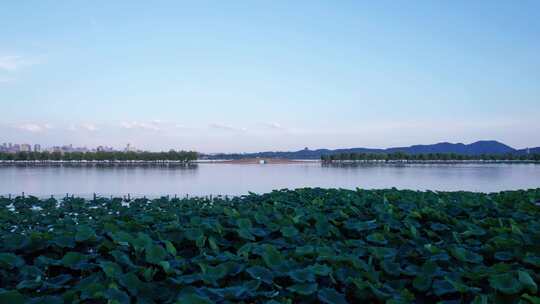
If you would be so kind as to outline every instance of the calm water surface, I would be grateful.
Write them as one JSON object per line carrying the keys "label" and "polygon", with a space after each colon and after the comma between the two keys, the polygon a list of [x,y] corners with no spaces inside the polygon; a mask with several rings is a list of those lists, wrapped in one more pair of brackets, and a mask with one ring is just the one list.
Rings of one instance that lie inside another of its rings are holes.
{"label": "calm water surface", "polygon": [[396,187],[400,189],[431,190],[461,190],[489,192],[540,187],[540,164],[459,164],[445,165],[441,164],[387,165],[366,165],[351,167],[329,167],[316,163],[300,163],[277,165],[200,164],[193,168],[138,167],[34,167],[0,166],[0,195],[25,193],[40,196],[73,194],[87,196],[97,193],[103,195],[112,195],[155,196],[169,194],[188,195],[207,195],[212,194],[239,195],[251,192],[261,193],[283,188],[316,187],[329,187],[354,189],[358,187],[367,189]]}

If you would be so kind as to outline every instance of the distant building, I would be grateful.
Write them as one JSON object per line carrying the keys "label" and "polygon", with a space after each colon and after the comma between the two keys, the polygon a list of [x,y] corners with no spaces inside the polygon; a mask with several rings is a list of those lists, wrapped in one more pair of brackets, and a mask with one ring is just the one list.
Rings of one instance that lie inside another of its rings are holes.
{"label": "distant building", "polygon": [[98,146],[96,149],[97,152],[112,152],[115,150],[111,147],[103,146]]}
{"label": "distant building", "polygon": [[31,152],[31,146],[28,144],[21,144],[20,146],[20,150],[18,151],[23,152]]}
{"label": "distant building", "polygon": [[62,148],[59,146],[54,146],[50,148],[49,151],[53,153],[62,153]]}
{"label": "distant building", "polygon": [[39,144],[35,144],[34,147],[34,152],[41,152],[41,145]]}
{"label": "distant building", "polygon": [[126,146],[127,147],[123,150],[126,152],[133,152],[137,151],[135,147],[131,146],[129,142]]}

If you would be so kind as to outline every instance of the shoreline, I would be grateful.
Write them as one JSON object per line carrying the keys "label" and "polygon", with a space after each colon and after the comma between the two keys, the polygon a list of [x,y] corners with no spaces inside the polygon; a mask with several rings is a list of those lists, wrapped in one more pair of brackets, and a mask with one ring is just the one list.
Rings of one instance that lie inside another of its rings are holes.
{"label": "shoreline", "polygon": [[69,161],[65,160],[0,160],[0,165],[94,165],[171,165],[188,166],[200,164],[289,164],[312,163],[320,163],[324,165],[349,165],[372,164],[540,164],[540,161],[528,160],[360,160],[352,161],[348,160],[344,161],[324,161],[317,159],[297,159],[275,158],[246,158],[242,159],[205,159],[192,161],[164,160],[147,161],[137,160],[85,160],[79,161],[73,160]]}

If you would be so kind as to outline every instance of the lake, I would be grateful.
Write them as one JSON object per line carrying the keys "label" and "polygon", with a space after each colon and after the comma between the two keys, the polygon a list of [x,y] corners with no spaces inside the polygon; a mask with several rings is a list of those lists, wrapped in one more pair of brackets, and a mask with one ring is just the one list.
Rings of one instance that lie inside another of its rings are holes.
{"label": "lake", "polygon": [[27,193],[42,197],[52,195],[61,196],[67,193],[84,196],[90,196],[94,193],[105,195],[157,196],[162,195],[211,195],[241,195],[249,192],[264,193],[274,189],[308,187],[325,187],[355,189],[356,187],[370,189],[395,187],[401,189],[454,191],[459,190],[490,192],[540,187],[540,164],[373,164],[354,166],[324,166],[319,163],[275,164],[206,164],[202,163],[191,168],[179,167],[122,167],[32,166],[0,166],[0,195]]}

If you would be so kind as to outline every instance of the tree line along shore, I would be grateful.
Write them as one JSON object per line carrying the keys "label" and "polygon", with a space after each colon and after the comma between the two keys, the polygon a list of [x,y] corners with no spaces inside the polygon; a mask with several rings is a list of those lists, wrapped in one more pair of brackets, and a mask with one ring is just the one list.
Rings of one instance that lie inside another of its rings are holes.
{"label": "tree line along shore", "polygon": [[[116,151],[78,152],[20,152],[14,153],[0,152],[0,163],[62,163],[66,162],[75,163],[79,162],[100,163],[116,162],[117,163],[160,163],[164,162],[177,163],[191,163],[200,160],[200,153],[193,151],[171,151],[165,152],[132,152]],[[409,154],[401,152],[395,152],[393,153],[339,153],[321,156],[320,160],[324,163],[372,162],[540,162],[540,154],[536,153],[529,154],[517,155],[511,153],[503,154],[484,154],[472,155],[452,153],[441,153]],[[254,163],[260,163],[256,160],[265,159],[264,163],[289,163],[283,160],[291,161],[293,159],[283,158],[268,158],[253,158],[233,159],[239,162],[250,160],[255,160]]]}
{"label": "tree line along shore", "polygon": [[438,153],[416,154],[410,154],[399,152],[393,153],[343,153],[321,156],[321,161],[326,162],[339,162],[362,161],[411,161],[415,162],[444,161],[497,161],[513,161],[518,162],[522,161],[531,162],[536,162],[540,161],[540,154],[533,154],[515,155],[510,153],[504,154],[487,154],[471,155],[451,153]]}
{"label": "tree line along shore", "polygon": [[67,152],[63,153],[59,152],[34,152],[0,153],[0,161],[19,161],[23,162],[28,161],[56,162],[63,161],[85,161],[92,162],[115,161],[129,161],[152,162],[166,161],[183,162],[185,163],[195,161],[198,157],[198,153],[193,151],[171,151],[167,152],[125,152],[118,151],[108,152],[103,151],[93,152]]}

